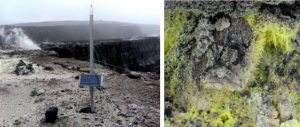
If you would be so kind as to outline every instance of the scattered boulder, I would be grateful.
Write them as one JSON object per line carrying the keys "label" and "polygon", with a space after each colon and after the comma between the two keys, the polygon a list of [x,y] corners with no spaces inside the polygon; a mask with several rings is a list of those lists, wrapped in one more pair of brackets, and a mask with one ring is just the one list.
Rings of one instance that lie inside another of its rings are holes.
{"label": "scattered boulder", "polygon": [[73,65],[71,69],[74,70],[80,70],[80,67],[74,65],[74,67]]}
{"label": "scattered boulder", "polygon": [[120,125],[122,124],[122,121],[121,120],[117,120],[116,123]]}
{"label": "scattered boulder", "polygon": [[151,79],[155,80],[159,80],[160,79],[160,75],[158,74],[153,73],[149,72],[147,73],[147,77],[149,77]]}
{"label": "scattered boulder", "polygon": [[108,76],[116,74],[112,71],[107,70],[103,73],[101,74],[104,76]]}
{"label": "scattered boulder", "polygon": [[75,66],[68,66],[67,64],[67,69],[70,70],[80,70],[80,68],[74,65]]}
{"label": "scattered boulder", "polygon": [[41,102],[45,100],[45,98],[40,98],[39,101]]}
{"label": "scattered boulder", "polygon": [[127,74],[128,77],[133,79],[137,79],[141,77],[141,73],[132,71]]}
{"label": "scattered boulder", "polygon": [[56,120],[58,116],[57,117],[58,112],[58,108],[56,107],[51,107],[46,111],[45,115],[46,119],[46,122],[52,122],[52,123],[56,121],[54,120]]}
{"label": "scattered boulder", "polygon": [[17,120],[15,120],[13,124],[13,125],[17,125],[16,126],[21,124],[21,121]]}
{"label": "scattered boulder", "polygon": [[9,92],[8,88],[4,86],[0,86],[0,94],[5,93],[9,93]]}
{"label": "scattered boulder", "polygon": [[17,76],[20,75],[27,75],[31,73],[34,73],[35,72],[35,68],[34,68],[32,63],[30,64],[26,64],[24,61],[20,60],[16,67],[15,71],[14,71]]}
{"label": "scattered boulder", "polygon": [[26,66],[26,65],[21,59],[17,65],[17,67],[22,66]]}
{"label": "scattered boulder", "polygon": [[38,91],[37,94],[37,95],[41,95],[45,93],[45,90],[42,89]]}
{"label": "scattered boulder", "polygon": [[38,96],[38,92],[34,90],[33,90],[30,95],[32,97],[36,96],[37,94]]}
{"label": "scattered boulder", "polygon": [[34,103],[38,103],[44,101],[46,99],[44,98],[38,98],[40,99],[36,99],[34,102]]}
{"label": "scattered boulder", "polygon": [[87,108],[83,108],[79,110],[79,113],[94,113],[91,111],[91,107],[85,107]]}
{"label": "scattered boulder", "polygon": [[[80,71],[82,71],[79,69],[81,68],[75,65],[71,65],[57,62],[54,62],[54,64],[59,65],[64,68],[69,70]],[[68,63],[68,62],[67,61],[67,63]]]}
{"label": "scattered boulder", "polygon": [[106,86],[102,84],[100,87],[96,87],[98,91],[99,90],[103,90],[107,88],[104,87]]}
{"label": "scattered boulder", "polygon": [[53,68],[49,66],[45,66],[44,69],[44,70],[53,71],[55,70]]}
{"label": "scattered boulder", "polygon": [[61,90],[61,92],[71,92],[73,90],[69,89],[65,89]]}
{"label": "scattered boulder", "polygon": [[46,55],[46,56],[50,56],[57,57],[58,55],[58,53],[54,51],[44,51]]}

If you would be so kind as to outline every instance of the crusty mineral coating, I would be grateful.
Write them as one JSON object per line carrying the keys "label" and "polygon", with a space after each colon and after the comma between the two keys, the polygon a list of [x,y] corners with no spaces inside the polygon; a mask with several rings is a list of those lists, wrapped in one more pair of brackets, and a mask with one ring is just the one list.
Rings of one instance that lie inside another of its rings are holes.
{"label": "crusty mineral coating", "polygon": [[[299,19],[300,9],[299,2],[290,1],[286,2],[277,1],[259,2],[220,2],[199,2],[191,1],[171,2],[169,1],[165,3],[166,14],[173,16],[174,12],[182,10],[191,12],[196,16],[184,22],[179,35],[165,56],[165,100],[171,108],[172,116],[166,118],[167,125],[184,126],[194,126],[198,125],[207,126],[267,126],[298,127],[300,119],[300,94],[298,93],[300,84],[300,50],[299,46],[300,42],[300,32],[297,22]],[[285,36],[289,36],[283,44],[286,45],[281,45],[281,41],[274,41],[274,44],[270,41],[277,33],[268,27],[260,27],[267,32],[265,37],[269,40],[267,46],[262,48],[262,54],[254,72],[251,67],[253,55],[258,50],[253,50],[258,39],[257,30],[254,24],[259,20],[248,21],[246,17],[253,14],[263,15],[259,22],[265,26],[272,25],[276,29],[287,32],[277,32]],[[290,51],[286,52],[286,48],[281,48],[277,46],[284,46],[291,43],[293,47]],[[221,25],[224,19],[229,21],[229,27]],[[272,31],[274,36],[269,34],[268,31]],[[270,23],[270,19],[274,19]]]}
{"label": "crusty mineral coating", "polygon": [[[172,1],[165,1],[165,10],[168,11],[173,11],[178,9],[182,9],[193,10],[193,9],[200,10],[203,15],[207,17],[214,16],[218,14],[219,13],[223,13],[227,15],[229,15],[233,18],[240,18],[247,14],[250,14],[255,12],[256,11],[261,10],[276,16],[281,19],[286,19],[296,21],[300,21],[300,15],[299,11],[300,7],[300,2],[298,1],[293,0],[283,1],[278,0],[270,1],[261,1],[257,2],[249,1],[238,1],[240,2],[234,1],[196,1],[192,0],[188,1],[174,1],[170,0]],[[296,20],[295,20],[289,16],[285,16],[289,14],[293,14],[294,15]],[[272,13],[272,11],[274,11],[277,13]]]}

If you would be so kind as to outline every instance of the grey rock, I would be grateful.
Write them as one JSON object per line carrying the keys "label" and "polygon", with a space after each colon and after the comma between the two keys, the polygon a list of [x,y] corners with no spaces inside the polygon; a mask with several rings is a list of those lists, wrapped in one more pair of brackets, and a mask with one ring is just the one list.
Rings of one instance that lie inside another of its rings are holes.
{"label": "grey rock", "polygon": [[36,94],[41,95],[45,93],[45,91],[46,90],[42,89],[36,92],[38,93]]}
{"label": "grey rock", "polygon": [[15,71],[13,72],[17,75],[27,75],[31,73],[34,73],[35,72],[37,68],[33,67],[33,64],[27,64],[21,60],[20,60],[16,67]]}
{"label": "grey rock", "polygon": [[130,78],[137,79],[141,77],[141,73],[132,71],[130,72],[126,75]]}
{"label": "grey rock", "polygon": [[296,114],[297,111],[295,107],[295,103],[293,98],[289,97],[288,96],[287,100],[282,101],[278,103],[278,110],[279,108],[280,118],[283,120],[289,120],[294,118]]}
{"label": "grey rock", "polygon": [[35,95],[39,95],[38,94],[36,90],[33,90],[30,95],[32,97],[37,96]]}
{"label": "grey rock", "polygon": [[212,115],[212,118],[217,119],[219,116],[220,115],[216,112],[215,111]]}
{"label": "grey rock", "polygon": [[220,19],[215,23],[215,27],[217,31],[222,31],[230,26],[230,24],[229,19],[226,18],[222,18]]}
{"label": "grey rock", "polygon": [[55,70],[53,68],[49,66],[45,66],[44,69],[44,70],[53,71]]}
{"label": "grey rock", "polygon": [[251,105],[251,109],[254,113],[253,116],[256,121],[257,121],[256,126],[265,127],[272,127],[272,126],[268,121],[273,119],[272,117],[272,113],[277,110],[276,109],[272,104],[271,98],[269,94],[266,92],[252,92],[249,101],[249,105]]}
{"label": "grey rock", "polygon": [[202,127],[203,125],[203,124],[202,120],[198,119],[196,119],[195,122],[195,126],[198,127]]}
{"label": "grey rock", "polygon": [[293,88],[295,91],[296,92],[299,94],[300,94],[300,85],[299,84],[295,84],[294,83]]}

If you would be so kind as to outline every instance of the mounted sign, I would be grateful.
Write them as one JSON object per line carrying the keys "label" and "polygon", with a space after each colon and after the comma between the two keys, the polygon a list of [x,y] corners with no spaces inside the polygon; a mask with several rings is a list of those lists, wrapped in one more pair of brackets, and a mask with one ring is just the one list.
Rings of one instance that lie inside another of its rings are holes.
{"label": "mounted sign", "polygon": [[80,78],[79,87],[87,86],[92,87],[99,87],[103,85],[103,77],[102,75],[88,74],[83,75],[85,74],[81,75],[80,74]]}
{"label": "mounted sign", "polygon": [[97,87],[99,88],[104,86],[103,81],[103,76],[101,75],[95,75],[94,70],[94,50],[93,33],[93,8],[91,4],[90,15],[90,74],[86,74],[80,75],[80,78],[79,87],[87,86],[90,87],[90,105],[91,105],[90,109],[93,114],[94,110],[94,99],[93,95],[94,91],[93,87]]}

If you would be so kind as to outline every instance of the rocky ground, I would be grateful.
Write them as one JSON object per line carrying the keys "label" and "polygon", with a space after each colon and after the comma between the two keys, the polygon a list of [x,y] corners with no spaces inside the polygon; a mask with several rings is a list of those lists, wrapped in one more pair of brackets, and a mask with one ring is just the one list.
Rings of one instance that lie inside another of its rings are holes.
{"label": "rocky ground", "polygon": [[[95,65],[96,73],[104,75],[105,89],[100,90],[96,89],[94,93],[95,109],[96,113],[79,113],[79,110],[89,106],[89,88],[78,88],[78,75],[88,72],[89,66],[88,62],[76,60],[71,58],[58,58],[56,52],[37,50],[33,51],[15,50],[0,50],[0,122],[0,126],[68,126],[72,127],[91,126],[159,126],[159,117],[160,113],[159,106],[159,76],[152,73],[145,73],[133,72],[130,74],[120,74],[98,64]],[[58,107],[58,118],[55,123],[45,123],[45,112],[50,107]],[[17,76],[16,71],[21,72]],[[21,59],[24,63],[20,62]]]}

